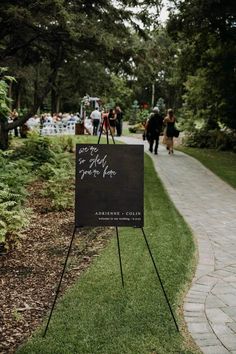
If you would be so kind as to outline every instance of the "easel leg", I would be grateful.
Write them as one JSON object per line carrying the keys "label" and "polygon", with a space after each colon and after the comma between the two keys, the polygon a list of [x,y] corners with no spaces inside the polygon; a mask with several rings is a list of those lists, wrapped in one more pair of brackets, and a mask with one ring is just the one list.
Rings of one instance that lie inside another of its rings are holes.
{"label": "easel leg", "polygon": [[56,292],[54,300],[50,313],[46,327],[44,332],[43,337],[45,337],[47,332],[52,315],[57,299],[59,294],[60,288],[62,282],[66,267],[67,263],[70,253],[72,246],[76,231],[76,227],[74,227],[73,233],[68,250],[67,255],[65,260],[64,265],[60,278],[58,286]]}
{"label": "easel leg", "polygon": [[104,121],[103,119],[102,124],[100,128],[100,131],[98,140],[97,144],[101,143],[100,142],[101,137],[103,130],[104,125]]}
{"label": "easel leg", "polygon": [[118,250],[119,258],[120,270],[121,274],[122,286],[124,289],[124,282],[123,273],[122,264],[121,255],[120,248],[119,237],[118,232],[118,228],[116,225],[116,230],[117,242]]}
{"label": "easel leg", "polygon": [[106,125],[106,140],[108,145],[109,143],[109,136],[108,133],[109,135],[108,130],[108,122]]}
{"label": "easel leg", "polygon": [[143,235],[144,238],[146,243],[147,249],[148,247],[149,254],[153,263],[157,276],[160,282],[161,286],[162,289],[167,303],[173,319],[177,330],[179,333],[179,330],[176,319],[175,320],[174,314],[173,312],[167,296],[162,282],[154,259],[149,245],[143,228],[141,228]]}
{"label": "easel leg", "polygon": [[115,142],[114,138],[110,125],[108,117],[104,117],[102,124],[101,130],[99,136],[97,144],[101,143],[100,142],[101,137],[104,125],[106,129],[106,139],[108,145],[109,143],[109,130],[114,144],[115,144]]}

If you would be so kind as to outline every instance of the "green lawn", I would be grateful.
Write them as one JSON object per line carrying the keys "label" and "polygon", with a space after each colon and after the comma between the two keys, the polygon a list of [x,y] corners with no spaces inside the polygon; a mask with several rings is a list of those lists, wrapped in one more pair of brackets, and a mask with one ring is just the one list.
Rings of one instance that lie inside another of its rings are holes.
{"label": "green lawn", "polygon": [[191,281],[195,265],[195,247],[191,233],[189,229],[166,195],[162,185],[155,172],[150,158],[145,155],[145,231],[155,258],[165,288],[181,329],[182,335],[177,332],[147,250],[140,229],[130,228],[120,228],[120,241],[123,265],[125,288],[122,288],[121,283],[117,251],[116,238],[112,238],[108,246],[81,277],[73,287],[69,289],[58,303],[54,312],[46,338],[42,338],[44,326],[34,335],[32,339],[17,351],[18,354],[131,354],[141,354],[198,353],[184,329],[181,307],[182,301],[187,285]]}
{"label": "green lawn", "polygon": [[232,187],[236,188],[236,154],[232,152],[224,151],[219,151],[211,149],[203,149],[186,147],[178,146],[178,150],[188,154],[197,159],[204,165],[221,178],[226,182],[230,184]]}

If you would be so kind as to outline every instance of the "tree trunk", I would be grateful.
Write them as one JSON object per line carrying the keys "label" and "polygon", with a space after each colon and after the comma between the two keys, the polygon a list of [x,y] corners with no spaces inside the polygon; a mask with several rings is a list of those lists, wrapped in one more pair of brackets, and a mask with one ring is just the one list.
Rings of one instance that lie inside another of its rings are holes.
{"label": "tree trunk", "polygon": [[60,111],[60,98],[58,94],[57,96],[56,109],[56,113],[59,113]]}
{"label": "tree trunk", "polygon": [[155,101],[155,85],[153,82],[152,87],[152,92],[151,103],[152,107],[154,107]]}
{"label": "tree trunk", "polygon": [[16,109],[19,110],[20,110],[21,106],[21,84],[20,79],[17,84],[16,91]]}
{"label": "tree trunk", "polygon": [[12,112],[12,82],[10,82],[9,85],[8,97],[10,98],[9,107]]}
{"label": "tree trunk", "polygon": [[42,94],[36,98],[34,104],[30,109],[28,113],[23,117],[21,117],[15,121],[8,123],[7,120],[2,117],[0,117],[0,149],[5,150],[8,148],[8,134],[9,130],[11,130],[17,127],[21,126],[31,117],[36,114],[37,110],[39,109],[43,102],[45,98],[48,94],[52,88],[52,82],[53,84],[56,80],[57,75],[62,59],[61,50],[58,55],[52,71],[48,77],[48,80],[46,84],[42,90]]}
{"label": "tree trunk", "polygon": [[34,106],[36,105],[38,94],[39,96],[39,78],[40,74],[39,69],[39,65],[37,65],[35,69],[35,73],[34,88]]}
{"label": "tree trunk", "polygon": [[3,120],[2,121],[0,117],[0,149],[3,150],[7,150],[8,146],[8,136],[7,121]]}
{"label": "tree trunk", "polygon": [[51,112],[52,114],[57,113],[58,113],[57,110],[57,93],[55,88],[53,87],[52,86],[51,93]]}
{"label": "tree trunk", "polygon": [[51,93],[51,112],[52,114],[57,113],[59,113],[60,105],[60,100],[59,95],[56,89],[52,88]]}

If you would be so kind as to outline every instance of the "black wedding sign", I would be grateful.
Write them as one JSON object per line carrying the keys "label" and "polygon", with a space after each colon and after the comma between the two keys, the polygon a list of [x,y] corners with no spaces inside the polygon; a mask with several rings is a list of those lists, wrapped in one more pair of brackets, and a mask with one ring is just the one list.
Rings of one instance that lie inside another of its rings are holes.
{"label": "black wedding sign", "polygon": [[144,207],[143,203],[144,195],[144,145],[111,145],[92,144],[78,144],[76,147],[76,177],[75,200],[75,222],[74,229],[60,278],[55,295],[54,300],[43,336],[45,338],[52,315],[60,289],[65,270],[77,229],[83,226],[115,226],[116,230],[117,242],[122,285],[124,288],[124,281],[122,265],[118,226],[133,226],[141,229],[145,242],[158,279],[177,330],[179,333],[179,328],[163,285],[143,227],[144,221],[143,211]]}
{"label": "black wedding sign", "polygon": [[76,182],[75,205],[75,223],[76,227],[87,226],[130,226],[143,227],[144,221],[143,215],[144,171],[144,150],[143,145],[116,145],[78,144],[76,147]]}

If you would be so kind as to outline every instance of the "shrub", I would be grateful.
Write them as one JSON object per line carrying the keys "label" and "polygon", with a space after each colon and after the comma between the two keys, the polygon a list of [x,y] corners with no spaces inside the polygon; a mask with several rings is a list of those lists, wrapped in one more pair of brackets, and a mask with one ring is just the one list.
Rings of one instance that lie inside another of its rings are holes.
{"label": "shrub", "polygon": [[66,151],[70,152],[74,152],[74,141],[72,137],[70,136],[64,137],[66,136],[63,136],[59,138],[58,143],[62,149],[62,151],[66,152]]}
{"label": "shrub", "polygon": [[20,207],[16,200],[18,200],[18,196],[10,191],[10,187],[3,183],[0,183],[0,243],[4,249],[8,249],[11,243],[16,244],[18,243],[22,236],[21,230],[28,225],[28,220],[27,213],[29,216],[29,209],[20,209]]}
{"label": "shrub", "polygon": [[62,135],[64,136],[58,136],[53,138],[51,142],[52,142],[52,150],[55,152],[53,153],[70,152],[74,152],[75,143],[75,139],[71,136],[66,136]]}
{"label": "shrub", "polygon": [[22,209],[22,207],[27,195],[26,189],[26,185],[31,179],[29,172],[31,165],[29,162],[22,160],[12,161],[13,151],[1,152],[0,150],[0,167],[1,171],[0,180],[0,247],[3,251],[9,248],[11,244],[17,244],[22,236],[21,231],[27,224],[29,218],[25,216],[26,211],[29,215],[29,209]]}
{"label": "shrub", "polygon": [[128,108],[124,111],[124,115],[123,120],[126,121],[130,121],[130,117],[131,117],[133,113],[132,114],[132,109],[128,109]]}
{"label": "shrub", "polygon": [[72,166],[67,154],[65,153],[57,153],[59,154],[55,154],[54,158],[43,164],[38,168],[37,173],[40,177],[46,180],[47,180],[55,175],[57,169],[61,169],[67,171],[67,173],[71,174],[72,168]]}
{"label": "shrub", "polygon": [[74,170],[70,161],[68,153],[59,153],[61,154],[56,154],[54,159],[44,164],[39,168],[38,172],[41,178],[45,179],[47,181],[44,189],[42,193],[45,196],[51,198],[51,204],[52,210],[64,210],[72,206],[71,182],[71,180],[74,175]]}
{"label": "shrub", "polygon": [[50,170],[52,174],[51,176],[47,182],[45,188],[42,193],[45,196],[50,198],[51,199],[51,203],[52,209],[53,210],[61,211],[70,208],[72,205],[72,193],[70,190],[70,185],[71,176],[68,172],[68,171],[63,168],[55,168]]}
{"label": "shrub", "polygon": [[130,133],[141,133],[145,131],[145,127],[144,124],[140,123],[137,124],[130,127],[129,128]]}
{"label": "shrub", "polygon": [[199,129],[195,129],[191,132],[186,132],[183,141],[184,146],[203,148],[212,148],[220,150],[232,150],[236,152],[236,133],[232,131],[228,130],[219,130],[217,129],[213,130]]}
{"label": "shrub", "polygon": [[68,137],[67,140],[67,151],[72,153],[73,151],[74,153],[74,142],[72,137]]}
{"label": "shrub", "polygon": [[132,133],[136,133],[137,132],[137,128],[133,127],[129,127],[129,132]]}
{"label": "shrub", "polygon": [[55,171],[55,167],[51,162],[47,162],[45,163],[41,166],[39,168],[37,172],[37,173],[42,179],[47,180],[54,176]]}
{"label": "shrub", "polygon": [[25,186],[32,178],[29,173],[31,169],[32,165],[31,163],[21,159],[16,161],[12,161],[12,151],[2,152],[0,150],[0,167],[1,173],[0,178],[0,182],[8,186],[11,193],[14,193],[15,199],[16,202],[22,205],[25,200],[27,194]]}
{"label": "shrub", "polygon": [[146,122],[150,114],[149,110],[147,109],[142,109],[144,110],[139,110],[137,114],[137,118],[136,121],[137,123],[141,123]]}
{"label": "shrub", "polygon": [[47,162],[55,156],[50,139],[47,137],[43,137],[41,136],[36,132],[33,131],[28,134],[28,137],[24,142],[23,146],[19,148],[16,154],[17,155],[19,156],[27,159],[33,163],[33,167],[36,168],[43,164],[43,163]]}

